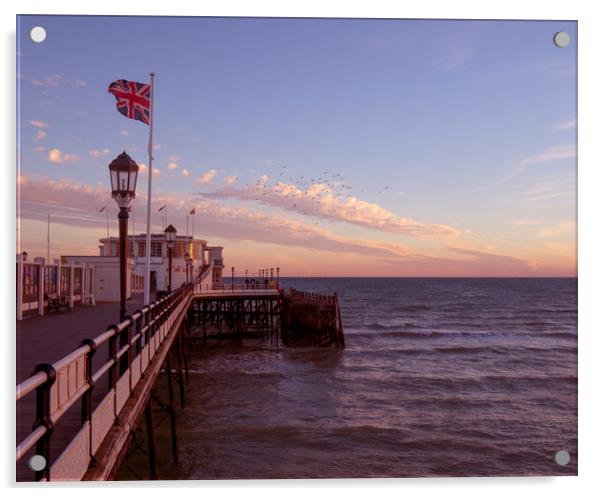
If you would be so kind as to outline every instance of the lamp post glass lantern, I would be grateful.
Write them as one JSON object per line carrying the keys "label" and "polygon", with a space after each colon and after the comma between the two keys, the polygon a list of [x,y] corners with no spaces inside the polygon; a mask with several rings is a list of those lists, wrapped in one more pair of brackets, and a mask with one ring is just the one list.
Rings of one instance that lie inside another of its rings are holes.
{"label": "lamp post glass lantern", "polygon": [[109,168],[111,184],[111,195],[115,200],[119,207],[119,243],[120,271],[120,321],[124,321],[126,314],[127,256],[127,229],[129,214],[129,205],[132,199],[135,198],[135,192],[139,167],[135,161],[124,151],[109,164]]}
{"label": "lamp post glass lantern", "polygon": [[172,262],[173,248],[175,243],[177,232],[176,228],[170,224],[165,230],[166,242],[168,250],[168,291],[171,292],[172,288]]}

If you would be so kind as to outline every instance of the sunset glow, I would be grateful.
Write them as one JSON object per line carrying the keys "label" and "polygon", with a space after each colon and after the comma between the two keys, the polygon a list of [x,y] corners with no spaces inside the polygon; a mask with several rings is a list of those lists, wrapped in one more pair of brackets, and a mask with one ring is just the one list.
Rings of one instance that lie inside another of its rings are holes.
{"label": "sunset glow", "polygon": [[[383,21],[230,19],[160,19],[142,18],[83,18],[75,24],[77,32],[63,35],[67,18],[43,18],[48,35],[44,44],[34,44],[25,36],[40,18],[21,17],[18,60],[19,110],[18,150],[19,250],[45,257],[48,213],[51,226],[51,256],[98,253],[98,240],[106,235],[106,218],[99,208],[108,205],[111,235],[117,235],[117,206],[110,200],[108,163],[124,149],[141,166],[130,231],[140,233],[145,229],[148,127],[118,114],[106,85],[118,78],[146,81],[151,70],[156,73],[153,185],[153,232],[163,229],[159,207],[168,204],[168,221],[184,234],[187,212],[196,208],[195,236],[224,247],[225,264],[254,274],[259,267],[282,267],[282,276],[468,276],[576,276],[576,167],[575,46],[559,49],[549,42],[556,23],[423,22],[419,30],[411,21],[388,23]],[[570,34],[571,24],[557,23]]]}

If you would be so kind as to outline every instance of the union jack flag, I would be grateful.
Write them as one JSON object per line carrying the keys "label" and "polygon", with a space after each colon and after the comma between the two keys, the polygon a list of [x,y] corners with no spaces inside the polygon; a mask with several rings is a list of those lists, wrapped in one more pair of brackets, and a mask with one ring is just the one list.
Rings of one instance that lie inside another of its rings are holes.
{"label": "union jack flag", "polygon": [[117,101],[116,106],[119,112],[128,118],[138,120],[148,125],[150,124],[151,89],[151,85],[147,84],[120,79],[111,83],[108,88],[108,92],[114,95]]}

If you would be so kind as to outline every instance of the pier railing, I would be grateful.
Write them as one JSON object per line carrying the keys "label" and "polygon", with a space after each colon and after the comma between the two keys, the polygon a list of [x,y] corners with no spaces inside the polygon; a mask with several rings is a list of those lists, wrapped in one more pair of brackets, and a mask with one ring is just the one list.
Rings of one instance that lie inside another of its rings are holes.
{"label": "pier railing", "polygon": [[[92,339],[84,339],[80,347],[54,364],[43,363],[36,366],[31,377],[17,386],[16,391],[17,408],[23,399],[35,392],[35,419],[32,431],[16,448],[16,458],[17,462],[35,448],[35,453],[44,457],[46,464],[44,469],[36,473],[36,480],[77,480],[83,477],[103,440],[113,425],[123,407],[161,345],[172,332],[177,332],[177,326],[187,311],[192,293],[192,285],[186,285],[153,303],[138,310],[118,324],[109,326],[104,332]],[[81,425],[79,431],[60,455],[52,461],[50,447],[55,425],[65,414],[81,404]],[[96,408],[92,410],[92,394],[99,382],[107,379],[108,391]],[[93,366],[93,358],[101,346],[106,348],[107,358],[96,370]]]}

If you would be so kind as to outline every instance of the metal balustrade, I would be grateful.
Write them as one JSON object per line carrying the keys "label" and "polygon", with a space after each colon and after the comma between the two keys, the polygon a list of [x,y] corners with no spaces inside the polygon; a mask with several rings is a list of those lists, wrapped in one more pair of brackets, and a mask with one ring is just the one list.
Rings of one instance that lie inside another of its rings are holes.
{"label": "metal balustrade", "polygon": [[[35,392],[35,419],[31,433],[19,443],[16,449],[17,462],[33,449],[47,460],[45,469],[36,473],[36,480],[78,480],[82,478],[94,456],[144,372],[167,337],[178,331],[178,326],[187,311],[193,292],[193,285],[186,285],[150,305],[138,310],[121,322],[108,327],[106,331],[92,339],[85,339],[76,350],[53,364],[38,364],[31,377],[17,386],[16,393],[17,403]],[[55,460],[50,460],[50,448],[54,427],[66,413],[78,403],[81,404],[81,429]],[[108,391],[96,408],[92,410],[92,392],[103,377],[108,377]],[[93,373],[93,359],[96,352],[102,345],[107,347],[108,359]]]}

